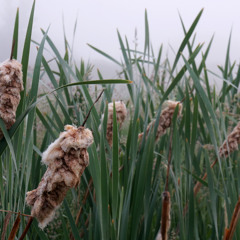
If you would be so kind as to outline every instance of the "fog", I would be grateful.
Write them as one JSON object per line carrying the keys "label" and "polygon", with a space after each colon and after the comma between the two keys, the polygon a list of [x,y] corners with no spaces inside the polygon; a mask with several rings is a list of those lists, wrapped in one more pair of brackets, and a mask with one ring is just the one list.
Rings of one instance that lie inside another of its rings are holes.
{"label": "fog", "polygon": [[[223,1],[223,0],[200,1],[180,0],[165,1],[155,0],[148,1],[140,0],[124,0],[120,1],[110,0],[93,0],[89,1],[73,0],[37,0],[34,21],[34,25],[32,39],[36,41],[40,42],[42,38],[41,27],[45,30],[50,26],[49,31],[49,35],[59,50],[63,53],[64,49],[63,26],[64,21],[68,41],[72,44],[73,31],[76,18],[78,22],[74,45],[74,57],[78,62],[81,58],[92,63],[103,72],[103,76],[107,78],[116,76],[116,66],[111,64],[111,62],[92,50],[87,44],[88,43],[108,53],[117,59],[122,59],[117,36],[117,28],[123,37],[127,36],[131,47],[134,48],[135,34],[137,28],[137,37],[138,49],[142,50],[144,42],[144,19],[145,9],[147,9],[152,47],[157,51],[162,43],[164,50],[164,55],[168,55],[170,59],[174,57],[174,53],[171,49],[177,50],[184,36],[179,17],[181,15],[187,29],[188,29],[200,10],[204,7],[204,11],[196,30],[197,35],[195,43],[204,43],[207,45],[214,33],[214,40],[207,63],[209,68],[216,68],[217,65],[223,65],[230,33],[232,30],[231,53],[231,59],[239,62],[240,50],[239,46],[240,38],[240,3],[236,0]],[[16,11],[19,6],[20,21],[19,36],[19,60],[21,57],[21,53],[29,17],[33,1],[29,0],[0,0],[1,5],[0,10],[0,62],[10,57],[11,42]],[[33,65],[36,52],[36,47],[31,48],[31,58],[30,64]]]}

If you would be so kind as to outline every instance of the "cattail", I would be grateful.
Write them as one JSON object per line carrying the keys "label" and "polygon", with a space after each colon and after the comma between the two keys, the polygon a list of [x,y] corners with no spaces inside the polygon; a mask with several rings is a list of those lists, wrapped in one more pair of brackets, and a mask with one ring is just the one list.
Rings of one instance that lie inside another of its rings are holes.
{"label": "cattail", "polygon": [[231,221],[229,228],[226,228],[225,231],[223,240],[231,240],[233,237],[236,227],[238,220],[240,216],[240,196],[238,200],[238,201],[234,209],[234,210]]}
{"label": "cattail", "polygon": [[162,195],[163,198],[162,203],[162,209],[161,222],[161,226],[160,230],[157,235],[156,240],[167,240],[168,238],[168,233],[170,228],[171,222],[171,218],[170,214],[171,208],[171,201],[170,194],[168,191],[164,191]]}
{"label": "cattail", "polygon": [[[155,141],[157,142],[161,136],[165,134],[167,129],[168,128],[170,127],[175,109],[177,106],[179,107],[178,112],[178,116],[180,116],[182,109],[182,105],[180,102],[172,101],[168,100],[170,101],[167,101],[167,106],[162,112],[159,119],[159,124],[157,130],[156,137]],[[155,122],[157,120],[153,120],[147,127],[146,132],[146,136],[147,136],[150,130],[154,128]],[[140,133],[138,136],[139,141],[141,141],[143,137],[144,133]]]}
{"label": "cattail", "polygon": [[233,152],[233,151],[238,150],[238,145],[240,142],[240,121],[235,128],[233,130],[228,136],[227,138],[222,145],[219,150],[219,153],[220,157],[226,156],[224,157],[226,157]]}
{"label": "cattail", "polygon": [[91,131],[82,126],[78,128],[70,125],[65,125],[65,131],[60,134],[59,138],[54,141],[43,154],[42,158],[42,162],[47,165],[47,169],[37,189],[27,192],[26,201],[28,205],[32,207],[31,214],[33,216],[39,221],[39,227],[43,228],[53,219],[56,210],[60,205],[64,199],[69,189],[77,186],[80,182],[80,178],[89,162],[89,157],[87,149],[93,142],[93,136]]}
{"label": "cattail", "polygon": [[[18,106],[20,99],[20,93],[23,89],[22,76],[22,66],[17,60],[11,59],[13,60],[8,60],[0,64],[0,117],[4,121],[6,128],[6,129],[10,129],[13,124],[15,123],[16,117],[16,110]],[[0,129],[0,140],[3,136],[3,134],[1,130]]]}
{"label": "cattail", "polygon": [[[108,115],[107,126],[107,130],[106,137],[108,142],[110,146],[112,146],[113,128],[113,103],[109,103],[108,106]],[[127,110],[125,105],[123,101],[118,101],[114,103],[116,104],[115,105],[116,113],[117,123],[119,123],[119,127],[121,127],[127,115]]]}
{"label": "cattail", "polygon": [[[238,150],[238,145],[240,142],[240,121],[235,128],[233,130],[228,136],[226,140],[224,141],[222,145],[219,149],[219,156],[222,157],[224,156],[227,157],[233,152],[237,150]],[[200,182],[197,182],[195,186],[194,187],[194,195],[196,196],[200,189],[202,185]],[[211,164],[211,168],[213,168],[216,163],[218,162],[218,158],[216,158],[214,162]],[[207,177],[207,174],[206,172],[202,178],[203,182]]]}

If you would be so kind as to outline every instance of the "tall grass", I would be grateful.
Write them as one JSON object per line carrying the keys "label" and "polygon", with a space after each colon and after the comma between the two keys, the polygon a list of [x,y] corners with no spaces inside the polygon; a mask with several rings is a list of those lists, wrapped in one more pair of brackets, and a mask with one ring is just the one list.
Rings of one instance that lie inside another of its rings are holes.
{"label": "tall grass", "polygon": [[[161,194],[165,188],[170,139],[170,131],[172,131],[172,148],[170,174],[168,189],[171,197],[171,222],[169,239],[222,239],[225,229],[229,226],[235,206],[238,201],[240,185],[239,175],[238,152],[234,152],[226,159],[220,159],[218,151],[228,133],[237,123],[240,111],[237,91],[240,81],[240,67],[230,62],[230,39],[227,49],[225,64],[216,75],[224,81],[219,93],[208,83],[213,74],[206,66],[206,61],[210,51],[213,39],[206,45],[196,44],[195,31],[203,11],[201,10],[187,31],[181,19],[184,36],[173,62],[168,59],[163,59],[161,46],[158,52],[154,52],[150,40],[147,12],[145,14],[145,42],[143,51],[132,49],[127,38],[123,39],[119,31],[117,33],[122,56],[121,60],[114,59],[111,55],[89,44],[91,48],[122,67],[121,77],[125,80],[103,80],[99,71],[99,81],[89,81],[88,76],[90,69],[82,61],[79,67],[71,61],[71,50],[65,35],[65,53],[63,57],[45,31],[38,49],[30,90],[24,90],[17,113],[17,121],[0,143],[1,160],[0,165],[0,203],[1,209],[30,214],[30,210],[25,204],[25,195],[27,191],[36,188],[46,169],[40,162],[42,153],[52,141],[56,139],[66,124],[81,124],[98,91],[90,94],[88,84],[95,84],[107,88],[97,107],[93,109],[87,125],[94,133],[94,144],[89,148],[90,164],[83,174],[80,186],[69,192],[55,220],[43,231],[39,229],[35,219],[27,234],[27,239],[139,239],[155,239],[161,226],[162,200]],[[106,84],[117,83],[129,83],[128,79],[134,83],[126,85],[126,93],[130,97],[127,102],[128,118],[122,130],[119,130],[115,114],[113,120],[113,145],[111,149],[106,140],[106,131],[108,111],[106,104],[114,98],[113,91],[116,86]],[[180,101],[184,98],[181,118],[173,118],[170,130],[155,144],[156,123],[151,134],[146,134],[147,125],[154,118],[157,124],[164,102],[168,99]],[[42,113],[38,107],[42,100],[50,95],[38,96],[39,81],[44,74],[48,76],[55,90],[47,100],[50,109],[49,113]],[[30,49],[34,10],[33,4],[23,52],[22,61],[25,87],[27,80],[27,71]],[[51,49],[58,69],[53,71],[49,62],[44,56],[44,49],[46,45]],[[21,216],[21,223],[16,237],[20,237],[27,224],[27,216]],[[14,39],[17,44],[19,15],[17,11],[14,34]],[[10,234],[16,216],[12,215],[7,228],[6,237]],[[203,185],[198,195],[194,197],[194,186],[198,180]],[[1,212],[0,221],[2,230],[6,214]],[[138,142],[139,132],[146,132],[142,142]],[[238,226],[234,235],[237,240],[240,236],[240,230]],[[213,169],[209,166],[218,157],[218,163]],[[207,179],[203,181],[201,177],[207,171]],[[45,129],[38,130],[40,122]],[[76,88],[73,92],[70,88],[73,84]],[[13,57],[17,58],[16,50]],[[187,211],[183,210],[187,204]],[[100,120],[103,113],[104,119]],[[195,60],[198,55],[199,61]]]}

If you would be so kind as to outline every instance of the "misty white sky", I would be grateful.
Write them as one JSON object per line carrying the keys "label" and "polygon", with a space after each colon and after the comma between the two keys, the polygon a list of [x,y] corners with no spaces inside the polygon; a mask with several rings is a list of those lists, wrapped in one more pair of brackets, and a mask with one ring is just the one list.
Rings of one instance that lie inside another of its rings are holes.
{"label": "misty white sky", "polygon": [[[75,60],[83,59],[95,63],[98,68],[102,69],[106,73],[105,77],[114,77],[108,75],[114,73],[114,68],[110,71],[106,71],[106,64],[111,64],[106,59],[92,50],[86,45],[89,43],[106,52],[118,59],[121,58],[118,40],[116,30],[118,29],[123,37],[126,35],[132,48],[134,47],[134,34],[136,28],[138,33],[139,50],[141,50],[144,42],[144,13],[147,8],[151,40],[153,46],[157,51],[163,42],[164,54],[173,55],[170,44],[176,52],[184,36],[178,14],[180,13],[187,29],[188,29],[196,16],[203,7],[204,11],[196,30],[197,34],[196,42],[208,44],[213,34],[215,34],[214,40],[208,61],[208,66],[223,65],[230,31],[232,30],[231,59],[239,62],[240,50],[240,13],[239,15],[240,4],[240,0],[203,0],[199,1],[185,0],[171,0],[167,1],[155,0],[123,0],[119,1],[111,0],[93,0],[89,1],[75,0],[36,0],[36,7],[34,23],[33,39],[40,42],[42,37],[40,28],[46,29],[50,25],[49,35],[59,49],[63,51],[63,26],[62,22],[63,15],[68,39],[71,43],[72,39],[73,28],[76,18],[78,18],[78,23],[74,48]],[[20,29],[19,34],[21,52],[27,25],[27,24],[33,0],[0,0],[0,54],[0,61],[7,59],[10,53],[12,35],[16,10],[19,6],[20,20]],[[34,47],[31,53],[33,61],[36,51]]]}

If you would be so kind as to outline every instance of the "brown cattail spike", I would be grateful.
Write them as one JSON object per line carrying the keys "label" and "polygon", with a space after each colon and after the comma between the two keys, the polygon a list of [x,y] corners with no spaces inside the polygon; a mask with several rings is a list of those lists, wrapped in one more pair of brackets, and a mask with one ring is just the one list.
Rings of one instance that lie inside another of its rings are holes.
{"label": "brown cattail spike", "polygon": [[167,240],[168,238],[168,233],[170,228],[171,222],[171,218],[170,214],[171,208],[171,201],[170,194],[168,191],[164,191],[162,195],[163,198],[162,203],[162,208],[161,223],[161,227],[156,238],[156,240]]}
{"label": "brown cattail spike", "polygon": [[[108,142],[110,146],[112,146],[113,128],[113,103],[109,103],[108,106],[108,115],[107,126],[107,130],[106,137]],[[119,125],[119,127],[121,127],[127,115],[127,111],[126,106],[123,101],[117,101],[115,102],[115,106],[116,112],[117,122]]]}
{"label": "brown cattail spike", "polygon": [[[178,116],[180,116],[182,109],[182,105],[180,102],[172,101],[168,100],[170,101],[167,101],[167,106],[161,113],[159,120],[159,124],[157,130],[156,137],[155,141],[157,142],[161,136],[165,134],[167,129],[168,128],[170,127],[175,109],[177,106],[179,107],[178,112]],[[151,128],[152,130],[155,124],[155,120],[148,125],[146,132],[146,136],[147,136],[150,130]],[[138,136],[139,141],[141,141],[143,137],[144,133],[140,133]]]}
{"label": "brown cattail spike", "polygon": [[93,142],[93,136],[91,131],[83,127],[76,128],[76,127],[69,125],[65,125],[65,131],[60,134],[59,138],[54,141],[43,154],[42,158],[42,162],[48,166],[47,170],[44,175],[37,189],[27,192],[26,201],[28,205],[32,207],[31,215],[37,218],[39,223],[39,227],[44,228],[53,218],[56,210],[60,205],[64,199],[69,189],[77,186],[80,182],[80,178],[89,162],[89,157],[87,149]]}
{"label": "brown cattail spike", "polygon": [[[238,145],[240,142],[240,121],[235,128],[233,130],[228,136],[226,140],[224,141],[222,145],[219,149],[219,156],[222,157],[227,157],[233,152],[237,150],[238,150]],[[200,182],[197,182],[194,188],[194,195],[196,196],[200,189],[202,185]],[[211,164],[211,168],[213,168],[216,163],[218,162],[218,158],[216,158],[214,162]],[[202,180],[205,180],[207,178],[207,174],[206,172],[202,178]]]}
{"label": "brown cattail spike", "polygon": [[226,157],[233,152],[233,151],[238,150],[238,145],[240,142],[240,121],[235,128],[233,130],[228,136],[227,138],[222,145],[219,150],[219,153],[220,157],[226,156],[224,157]]}
{"label": "brown cattail spike", "polygon": [[[18,106],[20,99],[20,93],[23,89],[22,74],[22,65],[17,61],[13,59],[12,60],[8,60],[0,64],[0,117],[4,122],[7,129],[10,129],[13,124],[15,123],[16,117],[16,110]],[[3,134],[1,130],[0,129],[0,140],[3,136]]]}

